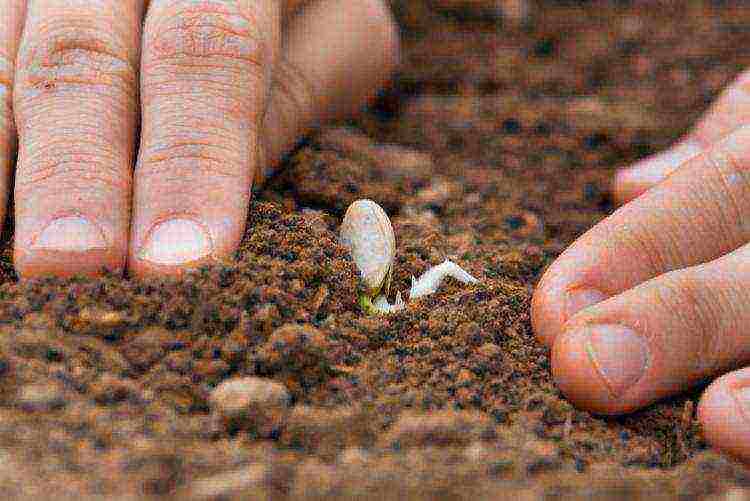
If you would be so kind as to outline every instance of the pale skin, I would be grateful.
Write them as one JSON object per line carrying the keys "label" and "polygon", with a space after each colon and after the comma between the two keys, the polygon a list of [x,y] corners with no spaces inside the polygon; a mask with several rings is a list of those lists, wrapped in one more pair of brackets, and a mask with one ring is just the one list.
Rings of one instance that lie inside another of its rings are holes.
{"label": "pale skin", "polygon": [[552,371],[560,389],[577,406],[596,413],[613,415],[631,412],[705,381],[713,381],[703,393],[697,414],[707,439],[719,449],[750,465],[750,352],[750,167],[750,70],[728,87],[692,131],[668,150],[618,172],[614,180],[614,197],[623,206],[572,244],[547,270],[533,295],[532,320],[536,336],[552,349]]}
{"label": "pale skin", "polygon": [[[208,262],[232,257],[244,232],[252,185],[263,181],[304,134],[327,122],[353,115],[385,84],[398,62],[400,36],[384,0],[69,0],[0,0],[0,207],[4,208],[10,189],[14,189],[15,211],[14,263],[21,279],[47,275],[95,275],[106,269],[116,273],[127,270],[132,276],[177,275]],[[14,187],[10,187],[12,160],[17,157]]]}
{"label": "pale skin", "polygon": [[[244,231],[251,185],[264,179],[302,135],[328,121],[355,113],[388,79],[398,60],[398,33],[383,0],[108,0],[0,0],[0,202],[15,189],[14,261],[21,279],[45,275],[97,274],[104,268],[137,276],[176,274],[213,260],[232,256]],[[704,394],[697,412],[707,438],[720,449],[750,464],[750,367],[750,313],[750,183],[750,76],[748,72],[727,90],[689,136],[671,150],[618,173],[613,192],[623,207],[577,240],[546,272],[533,298],[532,315],[535,334],[552,349],[553,373],[563,393],[579,407],[601,414],[629,413],[705,380],[716,378]],[[14,187],[10,187],[11,169],[17,156]]]}

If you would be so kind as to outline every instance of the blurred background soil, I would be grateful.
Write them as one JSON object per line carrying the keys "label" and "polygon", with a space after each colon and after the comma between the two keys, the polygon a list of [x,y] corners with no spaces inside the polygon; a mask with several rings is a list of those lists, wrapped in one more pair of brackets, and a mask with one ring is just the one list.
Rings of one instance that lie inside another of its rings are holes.
{"label": "blurred background soil", "polygon": [[[390,88],[358,119],[320,131],[289,156],[284,171],[256,193],[238,260],[198,271],[181,281],[50,279],[18,284],[12,271],[10,237],[6,234],[0,290],[0,491],[3,497],[140,499],[149,496],[185,499],[486,498],[682,498],[742,499],[750,474],[706,446],[693,414],[701,389],[625,417],[603,419],[575,409],[563,399],[551,380],[548,351],[535,341],[529,325],[529,299],[542,270],[573,240],[612,211],[608,184],[615,168],[665,148],[687,130],[726,84],[750,62],[750,8],[733,1],[613,1],[391,0],[403,33],[403,65]],[[470,288],[450,281],[438,292],[389,317],[366,317],[356,307],[357,276],[347,252],[337,244],[337,229],[347,205],[358,198],[376,199],[392,217],[397,239],[394,288],[408,290],[411,277],[450,256],[483,282]]]}

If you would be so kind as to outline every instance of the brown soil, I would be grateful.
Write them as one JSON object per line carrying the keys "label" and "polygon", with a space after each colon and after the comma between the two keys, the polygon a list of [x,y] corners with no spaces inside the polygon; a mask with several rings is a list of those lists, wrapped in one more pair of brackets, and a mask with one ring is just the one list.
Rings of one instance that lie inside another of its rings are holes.
{"label": "brown soil", "polygon": [[[183,499],[328,498],[518,498],[595,496],[616,499],[734,495],[750,483],[750,473],[706,447],[694,415],[699,390],[620,419],[603,419],[575,409],[561,397],[550,377],[548,351],[535,341],[529,325],[529,298],[544,266],[577,237],[612,210],[607,185],[614,168],[661,149],[682,134],[740,69],[750,64],[750,10],[737,2],[643,2],[533,2],[531,20],[511,23],[481,10],[483,2],[450,2],[443,10],[426,0],[392,0],[404,33],[404,64],[393,86],[357,121],[326,129],[291,155],[285,170],[254,198],[245,239],[236,261],[200,271],[182,281],[146,282],[117,278],[16,282],[6,242],[0,298],[0,480],[4,497],[137,499],[149,494]],[[356,307],[357,280],[353,264],[337,242],[337,228],[346,205],[358,198],[374,198],[391,214],[397,237],[396,290],[407,290],[410,278],[448,256],[483,281],[472,288],[449,281],[439,292],[390,317],[365,317]],[[291,408],[264,425],[219,419],[210,394],[219,382],[237,376],[256,376],[282,383],[292,397]]]}

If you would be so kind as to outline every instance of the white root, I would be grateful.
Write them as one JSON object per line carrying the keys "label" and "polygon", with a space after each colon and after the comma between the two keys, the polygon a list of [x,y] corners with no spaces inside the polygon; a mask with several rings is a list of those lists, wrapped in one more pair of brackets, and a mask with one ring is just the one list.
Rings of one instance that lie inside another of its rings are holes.
{"label": "white root", "polygon": [[[410,291],[409,298],[411,300],[431,294],[437,291],[443,280],[447,277],[453,278],[463,283],[469,284],[478,283],[479,281],[454,262],[447,259],[444,262],[429,269],[417,279],[412,276],[412,286]],[[372,309],[375,313],[384,314],[390,314],[401,310],[406,307],[400,292],[398,292],[394,305],[389,304],[385,295],[380,295],[372,301]]]}
{"label": "white root", "polygon": [[412,275],[412,285],[409,296],[410,300],[428,295],[436,292],[445,277],[451,277],[463,283],[469,284],[478,283],[477,279],[471,275],[458,265],[447,259],[444,262],[427,270],[416,281]]}

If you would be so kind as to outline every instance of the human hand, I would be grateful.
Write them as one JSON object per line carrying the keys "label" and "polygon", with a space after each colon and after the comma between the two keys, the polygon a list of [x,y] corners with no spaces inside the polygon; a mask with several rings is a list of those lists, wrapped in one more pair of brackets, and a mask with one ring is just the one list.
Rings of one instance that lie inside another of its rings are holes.
{"label": "human hand", "polygon": [[[14,121],[18,132],[18,156],[15,177],[15,219],[14,263],[20,276],[95,274],[106,268],[119,273],[127,266],[133,275],[174,274],[217,258],[230,257],[243,235],[253,178],[259,182],[303,134],[319,124],[355,113],[389,77],[398,59],[398,33],[384,0],[150,0],[0,0],[0,219],[4,216],[16,140]],[[140,103],[140,149],[134,164]]]}
{"label": "human hand", "polygon": [[628,413],[707,380],[718,377],[704,392],[697,413],[707,439],[718,448],[750,464],[750,368],[734,370],[750,362],[750,148],[750,72],[746,73],[727,89],[690,135],[670,150],[617,173],[614,196],[625,205],[581,237],[552,264],[540,282],[533,298],[532,315],[535,334],[552,349],[552,372],[561,390],[578,407],[601,414]]}

